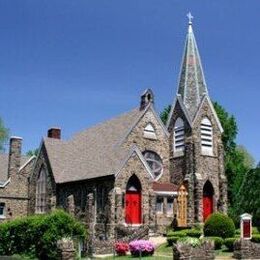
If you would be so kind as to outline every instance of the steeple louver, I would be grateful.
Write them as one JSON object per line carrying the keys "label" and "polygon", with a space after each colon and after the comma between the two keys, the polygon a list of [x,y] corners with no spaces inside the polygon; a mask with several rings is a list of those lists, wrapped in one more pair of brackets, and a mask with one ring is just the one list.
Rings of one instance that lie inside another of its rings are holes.
{"label": "steeple louver", "polygon": [[189,20],[189,25],[185,45],[181,67],[179,82],[177,94],[181,96],[184,104],[186,108],[189,113],[190,118],[193,119],[198,107],[201,102],[202,98],[207,92],[206,82],[204,77],[203,70],[199,53],[192,27],[192,23],[191,19],[193,18],[189,12],[188,16]]}

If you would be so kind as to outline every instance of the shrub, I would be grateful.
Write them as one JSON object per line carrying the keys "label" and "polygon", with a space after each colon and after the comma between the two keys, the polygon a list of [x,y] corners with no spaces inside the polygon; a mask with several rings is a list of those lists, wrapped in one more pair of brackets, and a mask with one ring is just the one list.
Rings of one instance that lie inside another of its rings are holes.
{"label": "shrub", "polygon": [[153,244],[149,241],[145,240],[136,240],[129,243],[129,249],[131,253],[132,256],[149,256],[153,255],[155,248]]}
{"label": "shrub", "polygon": [[224,244],[227,248],[229,252],[233,252],[234,250],[234,242],[238,239],[236,238],[235,238],[231,237],[233,238],[228,238],[224,239]]}
{"label": "shrub", "polygon": [[252,234],[260,234],[260,233],[257,227],[252,227]]}
{"label": "shrub", "polygon": [[115,250],[117,254],[117,255],[122,256],[126,255],[126,254],[129,249],[129,247],[127,243],[123,242],[119,242],[115,243]]}
{"label": "shrub", "polygon": [[208,217],[205,223],[204,228],[204,235],[207,236],[220,237],[224,238],[233,237],[235,233],[235,226],[233,220],[226,215],[225,215],[221,213],[214,213]]}
{"label": "shrub", "polygon": [[197,237],[198,238],[202,235],[202,231],[201,230],[191,229],[192,230],[187,230],[186,233],[186,235],[192,237]]}
{"label": "shrub", "polygon": [[6,223],[0,224],[0,255],[26,254],[27,255],[35,256],[41,259],[57,259],[57,240],[58,240],[64,237],[70,237],[75,236],[85,238],[86,236],[86,231],[83,225],[74,219],[73,217],[61,210],[57,210],[47,215],[37,215],[29,217],[17,219]]}
{"label": "shrub", "polygon": [[209,239],[214,241],[214,244],[215,250],[221,249],[222,245],[223,245],[224,241],[221,237],[206,237],[206,239]]}
{"label": "shrub", "polygon": [[251,240],[251,241],[256,243],[260,243],[260,234],[253,234]]}
{"label": "shrub", "polygon": [[167,242],[169,246],[172,246],[174,242],[175,244],[179,238],[180,237],[171,236],[173,237],[167,237]]}
{"label": "shrub", "polygon": [[182,230],[178,231],[170,231],[167,233],[167,237],[173,237],[171,236],[179,237],[183,237],[187,236],[187,230]]}
{"label": "shrub", "polygon": [[183,237],[179,239],[178,242],[178,243],[187,244],[193,247],[197,247],[201,245],[202,244],[202,240],[198,239],[199,238],[189,237]]}

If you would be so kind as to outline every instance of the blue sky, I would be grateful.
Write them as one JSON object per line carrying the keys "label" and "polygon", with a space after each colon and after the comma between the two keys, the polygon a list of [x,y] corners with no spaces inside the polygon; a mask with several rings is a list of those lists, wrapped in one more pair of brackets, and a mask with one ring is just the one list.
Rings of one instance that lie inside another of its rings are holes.
{"label": "blue sky", "polygon": [[47,129],[52,126],[62,127],[62,135],[65,139],[77,132],[99,122],[129,110],[139,105],[139,96],[145,88],[151,87],[155,94],[156,107],[158,111],[171,102],[176,92],[177,81],[187,28],[186,12],[191,11],[194,17],[194,30],[198,45],[211,98],[217,101],[236,117],[239,128],[238,143],[245,145],[256,160],[260,160],[259,127],[260,93],[259,52],[260,40],[259,19],[260,1],[224,0],[213,1],[199,0],[159,0],[50,0],[0,0],[0,115],[13,135],[23,136],[23,152],[38,147],[42,136],[46,135]]}

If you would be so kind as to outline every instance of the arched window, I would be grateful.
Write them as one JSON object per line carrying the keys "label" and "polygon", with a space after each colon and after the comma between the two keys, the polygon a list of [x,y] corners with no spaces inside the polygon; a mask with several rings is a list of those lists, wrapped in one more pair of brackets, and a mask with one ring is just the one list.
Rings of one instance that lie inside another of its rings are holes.
{"label": "arched window", "polygon": [[38,177],[36,184],[36,204],[35,209],[36,213],[45,213],[46,211],[46,179],[47,177],[46,172],[44,168],[42,168]]}
{"label": "arched window", "polygon": [[201,145],[202,153],[208,155],[212,155],[213,153],[213,134],[212,125],[209,119],[208,118],[204,118],[201,122]]}
{"label": "arched window", "polygon": [[156,135],[154,127],[151,123],[148,123],[144,129],[144,137],[150,139],[156,139]]}
{"label": "arched window", "polygon": [[183,152],[185,150],[185,146],[184,137],[185,137],[184,124],[183,120],[180,118],[178,118],[175,123],[174,130],[174,137],[173,135],[174,141],[174,152]]}
{"label": "arched window", "polygon": [[156,153],[152,151],[145,151],[143,154],[146,161],[150,167],[152,171],[155,178],[161,175],[163,170],[162,161],[159,155]]}

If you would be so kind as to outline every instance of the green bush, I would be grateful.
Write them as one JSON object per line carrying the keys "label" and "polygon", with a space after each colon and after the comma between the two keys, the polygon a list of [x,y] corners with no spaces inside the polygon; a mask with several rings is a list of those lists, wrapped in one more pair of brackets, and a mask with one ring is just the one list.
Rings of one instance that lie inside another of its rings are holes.
{"label": "green bush", "polygon": [[252,234],[260,234],[260,233],[257,227],[252,227]]}
{"label": "green bush", "polygon": [[228,216],[221,213],[214,213],[208,217],[205,223],[204,228],[204,235],[207,236],[220,237],[224,238],[233,237],[235,234],[235,226],[233,220],[229,217]]}
{"label": "green bush", "polygon": [[202,234],[202,231],[201,230],[191,229],[192,230],[187,230],[186,233],[187,236],[199,238]]}
{"label": "green bush", "polygon": [[57,246],[56,242],[63,237],[77,237],[86,238],[86,231],[83,225],[74,219],[73,217],[61,210],[56,210],[50,214],[33,216],[24,218],[20,218],[6,223],[0,224],[0,255],[6,255],[23,254],[40,258],[41,259],[57,259]]}
{"label": "green bush", "polygon": [[260,243],[260,234],[253,234],[251,240],[251,241],[256,243]]}
{"label": "green bush", "polygon": [[171,236],[179,237],[183,237],[187,236],[187,230],[182,230],[178,231],[168,231],[167,236],[168,237],[173,237]]}
{"label": "green bush", "polygon": [[197,238],[193,237],[183,237],[178,239],[178,244],[180,241],[180,243],[189,245],[193,247],[197,247],[201,245],[203,241]]}
{"label": "green bush", "polygon": [[175,244],[179,238],[180,237],[176,237],[172,236],[173,237],[167,237],[167,242],[169,246],[172,246],[174,242]]}
{"label": "green bush", "polygon": [[232,238],[228,238],[224,239],[224,244],[227,248],[229,252],[233,252],[234,250],[234,242],[238,239],[233,237]]}
{"label": "green bush", "polygon": [[222,245],[223,245],[224,241],[221,237],[206,237],[206,239],[209,239],[214,241],[215,250],[221,249]]}

